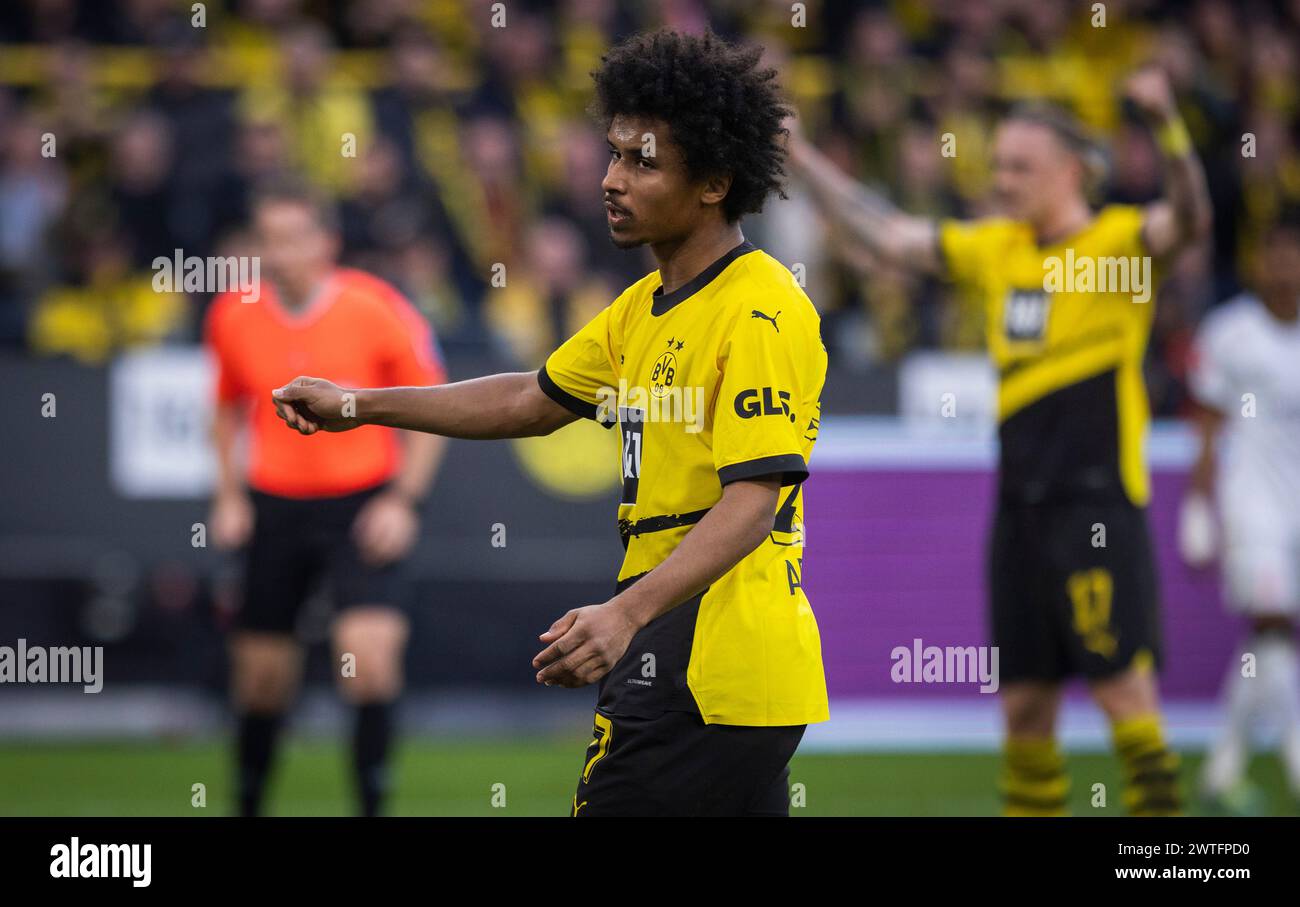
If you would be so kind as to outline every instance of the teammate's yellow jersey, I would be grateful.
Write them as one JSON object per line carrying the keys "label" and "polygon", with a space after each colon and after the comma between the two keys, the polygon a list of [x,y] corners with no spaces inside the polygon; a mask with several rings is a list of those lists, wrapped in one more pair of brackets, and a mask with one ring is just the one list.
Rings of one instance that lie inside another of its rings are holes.
{"label": "teammate's yellow jersey", "polygon": [[788,269],[746,241],[673,293],[663,294],[658,271],[637,282],[550,356],[538,376],[547,394],[573,412],[621,428],[623,493],[617,521],[626,551],[618,578],[620,591],[661,563],[720,497],[725,483],[770,474],[782,475],[774,529],[769,538],[699,596],[677,606],[639,631],[620,663],[602,680],[597,709],[611,716],[654,717],[666,710],[698,711],[707,723],[758,726],[794,725],[826,720],[828,707],[817,624],[802,586],[803,512],[801,485],[817,435],[826,361],[817,312]]}
{"label": "teammate's yellow jersey", "polygon": [[1152,322],[1158,274],[1141,238],[1143,211],[1135,206],[1113,205],[1100,210],[1084,230],[1049,246],[1038,247],[1032,230],[1022,222],[995,219],[971,222],[943,221],[939,229],[940,250],[949,278],[973,293],[986,310],[988,349],[999,372],[1000,478],[1003,497],[1030,503],[1082,497],[1123,497],[1142,507],[1150,496],[1144,444],[1150,412],[1141,368]]}

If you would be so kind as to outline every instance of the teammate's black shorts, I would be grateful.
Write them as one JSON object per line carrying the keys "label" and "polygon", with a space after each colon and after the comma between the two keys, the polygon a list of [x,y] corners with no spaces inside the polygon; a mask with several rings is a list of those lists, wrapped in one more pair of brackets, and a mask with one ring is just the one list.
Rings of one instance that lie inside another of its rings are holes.
{"label": "teammate's black shorts", "polygon": [[284,498],[252,490],[255,523],[245,554],[242,605],[234,621],[237,629],[290,634],[294,631],[304,603],[320,583],[324,583],[335,612],[361,605],[405,606],[402,562],[376,567],[364,563],[352,537],[352,526],[363,505],[383,489],[383,485],[344,496],[303,499]]}
{"label": "teammate's black shorts", "polygon": [[592,741],[587,750],[570,814],[576,816],[789,816],[789,762],[797,748],[807,725],[764,727],[705,724],[699,715],[685,711],[666,711],[657,717],[607,717],[597,711]]}
{"label": "teammate's black shorts", "polygon": [[1023,504],[1004,501],[998,505],[989,546],[989,583],[992,644],[998,647],[1000,683],[1028,680],[1056,682],[1075,674],[1091,679],[1105,678],[1147,659],[1158,669],[1161,657],[1157,580],[1145,511],[1124,501]]}

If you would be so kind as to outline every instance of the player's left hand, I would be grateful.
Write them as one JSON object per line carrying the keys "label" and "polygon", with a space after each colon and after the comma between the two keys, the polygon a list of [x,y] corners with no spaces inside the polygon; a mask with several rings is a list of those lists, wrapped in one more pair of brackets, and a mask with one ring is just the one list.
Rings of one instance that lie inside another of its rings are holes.
{"label": "player's left hand", "polygon": [[352,529],[353,538],[364,562],[373,566],[380,566],[399,559],[409,552],[417,537],[419,526],[419,518],[414,508],[402,496],[389,492],[381,492],[370,499],[362,508],[355,518]]}
{"label": "player's left hand", "polygon": [[1176,105],[1172,89],[1168,78],[1164,71],[1155,65],[1147,65],[1134,72],[1128,79],[1125,85],[1124,95],[1144,115],[1157,120],[1168,118],[1176,113]]}
{"label": "player's left hand", "polygon": [[612,601],[571,610],[554,623],[539,639],[550,644],[532,660],[533,667],[540,669],[536,678],[540,684],[579,687],[599,680],[621,659],[639,628],[622,607]]}

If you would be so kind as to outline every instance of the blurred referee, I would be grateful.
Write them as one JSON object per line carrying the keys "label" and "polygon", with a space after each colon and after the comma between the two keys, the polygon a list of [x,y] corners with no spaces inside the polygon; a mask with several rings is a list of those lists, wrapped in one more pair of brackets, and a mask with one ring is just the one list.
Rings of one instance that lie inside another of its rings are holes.
{"label": "blurred referee", "polygon": [[[402,563],[418,536],[418,507],[428,491],[446,442],[439,437],[375,427],[312,441],[280,428],[268,392],[303,371],[330,371],[361,385],[432,385],[446,377],[428,324],[392,286],[369,274],[336,265],[340,244],[336,211],[306,183],[284,181],[263,189],[253,200],[252,218],[262,271],[259,299],[245,304],[237,291],[217,296],[209,311],[204,335],[217,369],[214,439],[220,472],[209,524],[217,546],[242,550],[245,563],[243,598],[231,638],[232,695],[238,717],[237,756],[240,813],[247,816],[259,814],[280,728],[300,682],[304,650],[295,632],[304,601],[323,583],[334,606],[331,634],[340,693],[356,710],[353,742],[359,812],[369,816],[380,812],[387,786],[387,762],[393,731],[392,706],[401,690],[408,621],[402,609]],[[240,461],[238,441],[247,432],[247,462]]]}

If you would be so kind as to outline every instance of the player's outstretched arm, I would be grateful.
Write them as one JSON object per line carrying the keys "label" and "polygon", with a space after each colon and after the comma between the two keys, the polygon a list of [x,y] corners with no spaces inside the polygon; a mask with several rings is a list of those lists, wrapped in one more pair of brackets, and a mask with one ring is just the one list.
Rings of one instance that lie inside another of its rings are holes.
{"label": "player's outstretched arm", "polygon": [[276,412],[288,426],[307,436],[318,431],[341,432],[363,425],[379,425],[465,439],[494,439],[545,435],[579,418],[549,398],[541,389],[536,372],[498,374],[439,386],[366,389],[345,389],[321,378],[299,377],[272,392]]}
{"label": "player's outstretched arm", "polygon": [[933,220],[908,214],[900,210],[879,193],[859,183],[844,173],[803,136],[792,118],[785,123],[790,132],[788,143],[788,161],[791,171],[808,186],[817,205],[850,239],[862,245],[872,254],[899,268],[930,273],[938,272],[941,264],[937,248],[937,227]]}
{"label": "player's outstretched arm", "polygon": [[1149,66],[1138,70],[1128,79],[1125,95],[1143,115],[1154,134],[1164,160],[1164,196],[1146,207],[1142,228],[1145,245],[1151,254],[1159,258],[1174,254],[1208,234],[1212,221],[1212,208],[1204,172],[1179,113],[1166,75],[1157,67]]}
{"label": "player's outstretched arm", "polygon": [[636,583],[606,602],[569,611],[539,637],[548,646],[533,659],[539,683],[575,688],[596,681],[610,671],[626,651],[635,633],[646,624],[706,589],[767,539],[773,525],[781,482],[777,476],[762,476],[727,484],[718,503],[694,526],[666,559]]}

